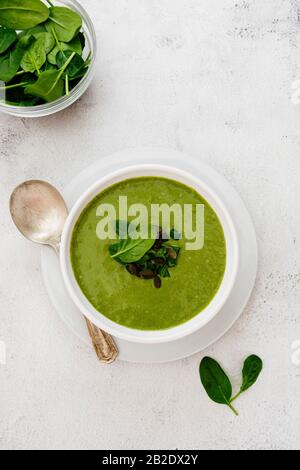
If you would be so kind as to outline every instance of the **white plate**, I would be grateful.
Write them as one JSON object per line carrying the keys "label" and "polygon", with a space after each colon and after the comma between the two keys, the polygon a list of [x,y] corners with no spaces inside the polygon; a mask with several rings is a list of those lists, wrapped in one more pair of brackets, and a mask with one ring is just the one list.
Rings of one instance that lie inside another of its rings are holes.
{"label": "white plate", "polygon": [[[141,149],[129,149],[99,160],[82,172],[70,182],[63,192],[67,204],[70,209],[83,192],[100,178],[124,167],[132,165],[157,163],[169,165],[189,172],[203,180],[214,190],[224,203],[230,213],[236,227],[240,249],[240,260],[236,283],[231,295],[219,314],[213,320],[200,330],[187,337],[170,343],[150,345],[134,343],[122,340],[117,340],[120,354],[119,359],[124,361],[146,363],[158,363],[172,361],[187,357],[204,349],[216,341],[227,332],[241,314],[249,298],[254,285],[257,269],[257,248],[255,232],[251,219],[240,197],[227,181],[212,169],[198,160],[172,150],[143,148]],[[58,258],[54,252],[48,247],[43,247],[41,256],[43,277],[51,300],[58,313],[63,320],[73,331],[79,337],[87,344],[91,345],[83,317],[68,295],[63,281]]]}

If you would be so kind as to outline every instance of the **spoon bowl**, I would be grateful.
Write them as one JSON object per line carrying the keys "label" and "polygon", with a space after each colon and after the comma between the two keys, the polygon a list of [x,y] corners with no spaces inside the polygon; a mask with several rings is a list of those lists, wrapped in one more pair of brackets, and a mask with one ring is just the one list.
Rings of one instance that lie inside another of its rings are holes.
{"label": "spoon bowl", "polygon": [[46,182],[37,180],[33,180],[22,183],[13,192],[10,199],[10,210],[12,218],[19,231],[27,238],[36,243],[50,245],[57,250],[59,245],[62,232],[65,223],[68,216],[68,210],[64,200],[60,194],[53,186]]}

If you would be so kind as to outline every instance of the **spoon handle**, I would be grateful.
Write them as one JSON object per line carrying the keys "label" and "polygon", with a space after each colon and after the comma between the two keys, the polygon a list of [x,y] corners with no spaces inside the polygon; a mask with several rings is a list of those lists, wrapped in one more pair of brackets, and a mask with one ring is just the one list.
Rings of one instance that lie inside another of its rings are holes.
{"label": "spoon handle", "polygon": [[[107,333],[103,331],[97,327],[85,317],[86,322],[89,334],[92,340],[95,351],[100,361],[107,364],[110,364],[115,361],[119,353],[116,345],[112,337]],[[51,247],[52,246],[59,257],[60,249],[60,240],[56,243],[52,243]]]}
{"label": "spoon handle", "polygon": [[115,361],[118,355],[118,350],[112,337],[107,333],[103,331],[98,328],[92,323],[87,319],[85,318],[88,330],[93,343],[94,348],[97,355],[100,361],[109,364]]}

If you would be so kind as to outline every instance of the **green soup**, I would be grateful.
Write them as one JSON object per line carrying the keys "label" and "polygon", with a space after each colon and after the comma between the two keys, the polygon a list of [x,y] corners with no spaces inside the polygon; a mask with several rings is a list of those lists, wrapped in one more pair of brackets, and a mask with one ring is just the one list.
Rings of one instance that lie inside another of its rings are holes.
{"label": "green soup", "polygon": [[[109,188],[94,198],[81,214],[73,231],[71,243],[71,260],[74,274],[82,291],[91,304],[106,317],[119,324],[130,328],[142,330],[160,330],[175,327],[191,319],[205,309],[217,293],[224,275],[226,264],[226,244],[223,230],[217,215],[207,202],[194,190],[175,181],[156,177],[128,179]],[[129,205],[138,203],[143,204],[150,210],[151,204],[190,204],[205,204],[205,216],[204,247],[200,250],[188,252],[185,248],[186,239],[176,242],[181,248],[177,266],[171,271],[171,277],[164,279],[160,289],[155,289],[152,282],[143,280],[129,274],[124,267],[110,257],[108,247],[113,241],[99,239],[96,234],[96,228],[100,218],[95,215],[99,204],[113,204],[117,209],[120,196],[127,196]]]}

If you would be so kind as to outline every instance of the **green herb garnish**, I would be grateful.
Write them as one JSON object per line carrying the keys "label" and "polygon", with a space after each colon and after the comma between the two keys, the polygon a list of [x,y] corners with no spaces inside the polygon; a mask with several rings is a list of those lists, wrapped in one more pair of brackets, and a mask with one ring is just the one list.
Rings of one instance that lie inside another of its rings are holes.
{"label": "green herb garnish", "polygon": [[0,0],[0,83],[0,94],[5,93],[5,97],[2,101],[8,104],[23,106],[32,106],[54,101],[68,94],[84,76],[88,70],[90,63],[90,55],[84,61],[85,36],[82,30],[82,18],[78,13],[69,8],[56,6],[48,0],[48,6],[40,0]]}
{"label": "green herb garnish", "polygon": [[[121,221],[117,221],[116,226],[117,235],[123,238],[118,242],[109,246],[110,257],[117,261],[125,267],[128,273],[141,279],[147,280],[151,279],[155,288],[161,288],[162,283],[161,279],[171,277],[169,270],[177,265],[180,247],[172,244],[167,244],[168,239],[161,229],[157,230],[157,239],[139,239],[135,240],[130,237],[127,224]],[[126,234],[127,238],[124,238]]]}
{"label": "green herb garnish", "polygon": [[262,360],[257,355],[251,355],[245,361],[242,374],[243,376],[243,381],[240,390],[236,395],[232,397],[232,386],[230,380],[224,371],[218,363],[218,362],[211,358],[205,357],[201,362],[199,371],[202,384],[211,400],[220,404],[226,405],[237,415],[239,414],[232,405],[232,404],[238,397],[252,386],[257,380],[262,370],[263,366]]}
{"label": "green herb garnish", "polygon": [[127,264],[135,262],[140,260],[152,247],[155,241],[151,239],[139,239],[135,240],[128,238],[108,247],[111,257],[122,263]]}

